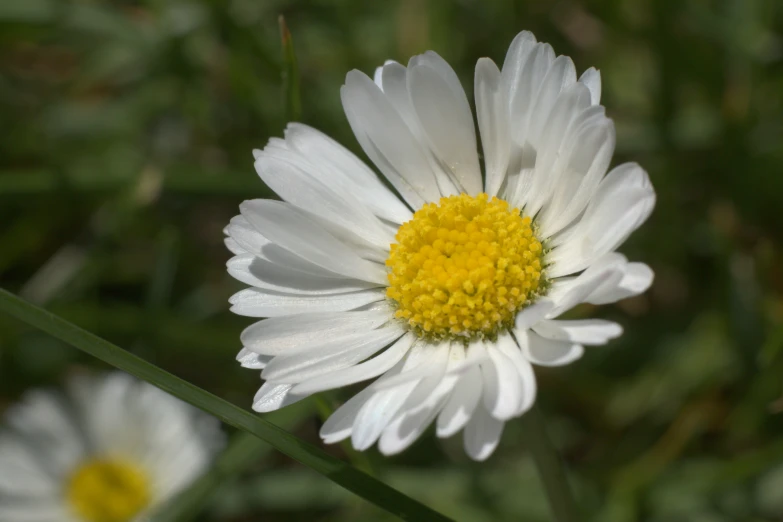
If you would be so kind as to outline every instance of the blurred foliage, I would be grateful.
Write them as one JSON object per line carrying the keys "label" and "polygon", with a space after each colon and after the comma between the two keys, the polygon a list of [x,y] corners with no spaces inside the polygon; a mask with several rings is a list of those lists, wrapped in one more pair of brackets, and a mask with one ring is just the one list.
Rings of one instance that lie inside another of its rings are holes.
{"label": "blurred foliage", "polygon": [[[605,347],[592,348],[578,364],[554,371],[539,370],[540,401],[591,521],[754,522],[783,520],[783,72],[783,3],[779,0],[626,0],[492,1],[232,0],[128,1],[4,0],[0,5],[0,176],[0,284],[202,387],[247,407],[259,383],[257,374],[234,363],[240,329],[249,321],[228,314],[226,300],[240,286],[226,275],[221,231],[243,199],[271,196],[253,172],[250,150],[281,134],[291,105],[283,96],[283,65],[278,16],[284,14],[294,39],[301,78],[301,119],[358,151],[339,104],[339,88],[348,69],[370,72],[387,57],[404,62],[413,54],[432,48],[453,64],[470,94],[475,60],[486,55],[500,63],[513,36],[524,28],[573,58],[579,71],[595,64],[603,73],[605,103],[619,130],[616,163],[633,159],[647,168],[660,198],[654,215],[622,251],[652,265],[657,281],[648,294],[606,307],[576,310],[575,315],[598,315],[623,323],[627,334]],[[547,508],[516,422],[510,422],[497,453],[486,464],[474,465],[462,453],[460,439],[438,441],[430,434],[399,458],[383,459],[373,450],[367,456],[381,478],[421,501],[460,520],[548,521]],[[201,520],[380,520],[382,516],[335,486],[279,456],[252,454],[258,462],[233,480],[224,480],[201,514]],[[0,315],[0,409],[29,387],[57,383],[71,366],[97,364],[74,350]],[[317,443],[316,404],[308,402],[292,430]]]}

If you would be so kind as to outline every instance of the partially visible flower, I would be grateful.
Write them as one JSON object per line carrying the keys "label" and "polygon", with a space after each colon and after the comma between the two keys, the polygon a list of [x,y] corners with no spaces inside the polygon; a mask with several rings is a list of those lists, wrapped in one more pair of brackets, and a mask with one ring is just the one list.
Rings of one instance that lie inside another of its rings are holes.
{"label": "partially visible flower", "polygon": [[4,522],[136,522],[148,519],[153,510],[180,491],[204,471],[222,440],[218,422],[149,384],[136,381],[126,374],[114,373],[99,377],[79,375],[69,380],[66,394],[45,390],[33,390],[6,412],[6,424],[0,434],[0,519]]}
{"label": "partially visible flower", "polygon": [[475,103],[483,153],[483,177],[470,105],[453,69],[433,51],[410,59],[407,67],[391,61],[376,70],[374,81],[359,71],[350,71],[341,92],[344,110],[361,147],[398,193],[391,192],[363,162],[324,134],[302,124],[289,124],[284,139],[271,139],[264,151],[254,151],[256,172],[284,201],[256,200],[244,202],[226,230],[228,248],[236,255],[228,263],[229,274],[252,287],[231,297],[235,314],[266,318],[243,331],[240,364],[261,371],[265,380],[252,405],[261,413],[285,406],[314,393],[380,377],[333,413],[320,432],[327,444],[350,437],[355,448],[363,450],[377,443],[381,452],[392,455],[406,448],[435,420],[439,438],[464,430],[465,449],[472,458],[482,461],[494,451],[506,420],[522,415],[535,401],[536,383],[531,364],[550,366],[566,365],[582,356],[584,345],[601,345],[623,333],[619,324],[602,320],[557,320],[559,316],[580,303],[606,304],[644,292],[654,277],[647,265],[630,262],[615,250],[648,218],[656,199],[646,172],[636,163],[625,163],[607,172],[615,146],[615,127],[600,104],[601,79],[592,67],[577,79],[574,63],[524,31],[512,42],[501,70],[488,58],[479,59],[475,73]]}

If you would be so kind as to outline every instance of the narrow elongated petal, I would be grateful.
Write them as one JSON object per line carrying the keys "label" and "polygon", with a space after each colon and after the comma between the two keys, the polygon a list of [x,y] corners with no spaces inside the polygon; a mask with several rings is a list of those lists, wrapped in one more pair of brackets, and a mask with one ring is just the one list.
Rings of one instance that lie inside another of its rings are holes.
{"label": "narrow elongated petal", "polygon": [[365,305],[383,300],[385,296],[382,290],[368,290],[330,295],[322,295],[310,296],[283,294],[283,293],[255,288],[249,288],[235,294],[228,300],[232,304],[231,311],[239,315],[254,317],[278,317],[304,313],[353,310]]}
{"label": "narrow elongated petal", "polygon": [[389,321],[389,313],[385,310],[378,311],[330,312],[310,313],[270,318],[255,323],[244,330],[240,337],[245,347],[258,353],[266,355],[277,355],[302,350],[315,350],[319,346],[364,330],[376,328]]}
{"label": "narrow elongated petal", "polygon": [[415,210],[424,203],[438,200],[440,196],[435,176],[431,170],[425,153],[405,123],[380,90],[367,76],[357,71],[353,71],[347,74],[345,85],[341,91],[343,105],[354,133],[365,152],[381,170],[398,191]]}
{"label": "narrow elongated petal", "polygon": [[510,125],[508,107],[507,91],[502,81],[501,73],[493,61],[487,58],[481,58],[476,65],[474,90],[478,125],[481,135],[486,177],[484,191],[490,196],[497,195],[505,179],[510,156]]}
{"label": "narrow elongated petal", "polygon": [[381,266],[361,258],[314,221],[284,203],[268,200],[245,201],[240,207],[243,214],[254,227],[264,231],[265,236],[275,243],[308,261],[334,272],[372,282],[386,283],[385,272]]}
{"label": "narrow elongated petal", "polygon": [[545,338],[532,331],[515,331],[514,333],[524,356],[532,363],[543,366],[559,366],[566,365],[580,358],[584,352],[584,348],[579,344],[569,341],[558,341]]}
{"label": "narrow elongated petal", "polygon": [[379,355],[360,364],[313,378],[298,384],[293,391],[299,393],[313,393],[345,386],[374,378],[388,371],[401,361],[413,344],[416,337],[412,334],[408,333]]}
{"label": "narrow elongated petal", "polygon": [[356,198],[360,200],[378,216],[397,224],[403,223],[411,218],[411,212],[381,181],[362,161],[342,146],[324,134],[306,125],[298,123],[290,123],[286,130],[286,141],[290,147],[316,163],[328,178],[328,183],[340,191],[351,193]]}
{"label": "narrow elongated petal", "polygon": [[478,162],[474,124],[467,98],[456,76],[448,65],[437,55],[431,53],[409,64],[408,87],[412,103],[422,127],[428,138],[437,157],[450,171],[465,193],[474,195],[482,190],[481,175]]}
{"label": "narrow elongated petal", "polygon": [[485,409],[479,407],[465,428],[464,437],[464,447],[467,454],[473,459],[477,461],[484,461],[494,452],[500,440],[505,423],[492,417]]}

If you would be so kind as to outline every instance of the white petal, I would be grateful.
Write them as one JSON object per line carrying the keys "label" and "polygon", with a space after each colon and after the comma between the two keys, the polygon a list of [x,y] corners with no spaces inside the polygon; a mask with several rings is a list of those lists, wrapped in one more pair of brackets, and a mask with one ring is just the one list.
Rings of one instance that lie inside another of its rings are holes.
{"label": "white petal", "polygon": [[[430,394],[422,400],[418,400],[415,391],[407,401],[412,404],[403,407],[406,411],[395,419],[383,432],[379,440],[379,450],[386,455],[391,455],[399,453],[411,445],[424,431],[438,414],[449,397],[460,376],[456,374],[450,374],[438,379],[438,384]],[[465,350],[460,344],[454,344],[450,347],[448,359],[448,370],[461,363],[465,356]],[[421,383],[418,388],[423,388]]]}
{"label": "white petal", "polygon": [[357,198],[348,191],[336,192],[336,188],[327,185],[320,167],[313,164],[297,152],[273,148],[265,152],[255,163],[256,171],[265,183],[285,201],[317,217],[328,221],[358,236],[376,247],[388,249],[388,244],[393,240],[381,226],[374,214]]}
{"label": "white petal", "polygon": [[522,386],[521,399],[515,415],[518,416],[526,412],[534,404],[537,392],[537,386],[534,372],[531,364],[524,356],[520,348],[510,334],[505,334],[499,337],[497,347],[503,353],[509,358],[516,369]]}
{"label": "white petal", "polygon": [[346,82],[341,91],[343,106],[355,135],[365,152],[412,207],[417,209],[426,202],[437,201],[440,195],[435,176],[431,170],[425,153],[401,117],[392,106],[381,90],[365,75],[358,71],[350,71],[346,77]]}
{"label": "white petal", "polygon": [[481,365],[484,386],[483,399],[483,404],[492,417],[498,420],[505,421],[515,416],[522,401],[522,382],[512,361],[497,348],[488,343],[486,348],[490,358],[490,362]]}
{"label": "white petal", "polygon": [[601,182],[595,195],[588,205],[583,216],[569,237],[568,242],[555,249],[550,256],[555,265],[549,269],[549,277],[558,277],[582,270],[602,255],[613,251],[637,228],[648,218],[655,204],[655,194],[646,172],[636,164],[630,163],[614,168]]}
{"label": "white petal", "polygon": [[309,395],[300,395],[291,393],[292,384],[281,384],[266,382],[261,387],[254,397],[252,406],[253,410],[261,413],[274,411],[299,401],[307,397]]}
{"label": "white petal", "polygon": [[9,502],[0,504],[0,519],[4,522],[81,522],[72,515],[71,511],[62,499],[57,496],[42,498],[36,498],[31,502],[17,503]]}
{"label": "white petal", "polygon": [[313,312],[344,311],[352,310],[371,303],[380,301],[385,298],[384,290],[367,290],[355,292],[315,296],[292,295],[255,288],[249,288],[232,295],[229,301],[232,305],[231,312],[239,315],[253,317],[275,317]]}
{"label": "white petal", "polygon": [[75,423],[76,419],[71,415],[62,397],[48,391],[33,390],[26,393],[21,403],[17,404],[6,412],[5,419],[9,427],[22,439],[35,448],[36,455],[56,470],[67,470],[81,459],[85,449],[85,442]]}
{"label": "white petal", "polygon": [[339,274],[385,285],[387,281],[385,270],[381,265],[364,260],[351,251],[346,245],[335,238],[310,218],[285,203],[269,200],[244,201],[240,206],[241,212],[257,230],[262,231],[269,240],[306,260]]}
{"label": "white petal", "polygon": [[590,68],[586,69],[579,79],[580,82],[587,86],[591,94],[591,105],[598,105],[600,102],[602,87],[600,72],[591,66]]}
{"label": "white petal", "polygon": [[552,47],[545,43],[538,43],[533,46],[518,77],[510,79],[512,83],[509,87],[509,105],[512,141],[521,146],[530,139],[529,130],[530,118],[535,108],[536,96],[543,81],[555,57]]}
{"label": "white petal", "polygon": [[435,391],[414,410],[409,411],[404,415],[400,416],[383,431],[378,443],[379,449],[384,455],[393,455],[401,452],[408,448],[412,443],[420,437],[437,415],[453,389],[459,377],[455,375],[448,375],[441,380]]}
{"label": "white petal", "polygon": [[224,233],[230,237],[245,253],[260,254],[264,246],[271,242],[257,231],[253,227],[244,216],[239,215],[233,217],[228,225],[224,228]]}
{"label": "white petal", "polygon": [[226,227],[225,231],[243,251],[243,255],[250,254],[276,266],[281,270],[288,272],[291,278],[298,278],[304,274],[313,275],[324,278],[345,279],[346,277],[305,260],[278,245],[273,244],[252,226],[242,215],[232,218],[231,223]]}
{"label": "white petal", "polygon": [[378,216],[398,224],[408,221],[412,218],[412,213],[382,182],[375,173],[358,158],[338,143],[314,128],[298,123],[290,123],[285,131],[286,141],[292,149],[296,150],[316,163],[327,176],[328,184],[341,191],[351,193],[360,200]]}
{"label": "white petal", "polygon": [[505,86],[502,81],[501,73],[493,61],[488,58],[480,58],[476,66],[474,85],[475,98],[478,126],[480,131],[484,158],[486,178],[485,191],[489,196],[497,195],[505,178],[510,156],[510,127],[507,94]]}
{"label": "white petal", "polygon": [[621,268],[623,276],[614,284],[605,284],[600,286],[585,298],[585,302],[598,305],[610,303],[643,293],[651,286],[654,278],[654,273],[647,264],[633,262],[624,264]]}
{"label": "white petal", "polygon": [[522,309],[517,315],[515,319],[515,328],[523,330],[527,329],[539,321],[543,319],[554,309],[555,305],[550,299],[542,298]]}
{"label": "white petal", "polygon": [[590,106],[590,93],[584,85],[577,83],[567,88],[560,93],[546,120],[538,141],[539,149],[534,149],[528,145],[529,149],[526,154],[531,157],[527,160],[532,168],[526,178],[521,175],[516,185],[509,185],[506,196],[509,202],[517,206],[524,206],[528,215],[535,215],[550,197],[556,185],[557,164],[569,152],[564,148],[569,129],[576,118]]}
{"label": "white petal", "polygon": [[541,321],[533,327],[534,331],[543,337],[553,340],[562,341],[586,345],[602,345],[622,334],[623,330],[619,324],[609,321],[597,319],[585,319],[583,320],[551,320]]}
{"label": "white petal", "polygon": [[388,61],[383,68],[383,86],[384,93],[394,108],[399,114],[413,135],[420,144],[427,158],[435,178],[440,193],[445,196],[460,193],[450,171],[447,170],[447,166],[437,158],[432,148],[413,105],[408,87],[408,68],[396,62]]}
{"label": "white petal", "polygon": [[224,239],[224,243],[228,250],[234,254],[235,256],[244,255],[248,253],[245,249],[240,246],[234,239],[228,237]]}
{"label": "white petal", "polygon": [[379,355],[360,364],[313,378],[297,385],[293,390],[298,393],[312,393],[346,386],[376,377],[388,371],[401,360],[408,352],[416,338],[414,334],[408,333]]}
{"label": "white petal", "polygon": [[[417,405],[435,389],[445,373],[449,351],[449,346],[446,342],[436,347],[421,342],[410,351],[399,373],[393,375],[389,372],[370,386],[376,393],[368,400],[359,412],[355,420],[351,436],[354,447],[361,451],[373,445],[384,429],[394,420],[398,413],[402,413],[413,405]],[[415,375],[415,379],[406,379],[390,388],[385,385],[406,374]]]}
{"label": "white petal", "polygon": [[37,445],[3,432],[0,436],[0,467],[3,471],[0,475],[0,498],[14,496],[30,496],[59,495],[60,481],[68,469],[56,470],[50,470],[46,468],[53,463],[47,461],[37,451]]}
{"label": "white petal", "polygon": [[473,120],[467,98],[458,79],[447,63],[433,51],[412,59],[409,65],[407,78],[410,97],[420,123],[436,156],[450,171],[464,191],[471,195],[478,194],[482,188],[476,145],[476,139]]}
{"label": "white petal", "polygon": [[519,86],[525,64],[531,51],[536,43],[536,38],[530,31],[521,31],[514,39],[510,45],[505,58],[502,68],[502,75],[503,81],[506,85],[510,96],[514,96]]}
{"label": "white petal", "polygon": [[322,345],[318,350],[313,350],[275,357],[264,369],[262,373],[262,378],[281,383],[299,383],[316,376],[328,374],[354,365],[373,355],[381,349],[395,341],[406,332],[402,327],[394,323],[386,327],[357,333],[347,338],[343,338],[335,342]]}
{"label": "white petal", "polygon": [[316,350],[320,346],[338,339],[350,336],[358,332],[376,328],[391,320],[390,311],[386,310],[372,311],[334,312],[311,313],[271,318],[254,323],[245,329],[240,336],[244,347],[263,355],[277,355],[306,350]]}
{"label": "white petal", "polygon": [[482,375],[480,370],[476,365],[459,375],[459,379],[454,386],[454,390],[437,418],[436,433],[439,438],[447,438],[461,430],[471,419],[482,396]]}
{"label": "white petal", "polygon": [[277,264],[255,256],[251,254],[243,254],[231,258],[227,264],[228,273],[237,280],[254,287],[290,295],[301,295],[310,296],[342,294],[377,288],[378,284],[352,279],[332,277],[325,277],[294,270],[289,267]]}
{"label": "white petal", "polygon": [[351,436],[352,444],[357,450],[362,451],[373,445],[377,440],[381,433],[397,413],[399,409],[417,386],[418,381],[411,381],[394,388],[375,392],[372,396],[360,409],[354,421]]}
{"label": "white petal", "polygon": [[555,281],[548,293],[547,297],[555,303],[555,307],[546,314],[546,318],[555,318],[578,304],[585,302],[593,292],[600,288],[606,287],[611,288],[616,287],[623,277],[623,267],[626,263],[625,257],[617,253],[609,253],[594,261],[592,265],[577,277],[566,281]]}
{"label": "white petal", "polygon": [[325,421],[320,430],[319,434],[326,444],[331,444],[345,439],[351,435],[356,417],[364,404],[373,396],[374,392],[371,388],[366,388],[343,404]]}
{"label": "white petal", "polygon": [[540,148],[543,131],[552,110],[559,97],[560,93],[576,82],[576,74],[575,67],[571,59],[566,56],[559,56],[551,64],[535,96],[535,100],[530,117],[528,132],[530,141],[536,149]]}
{"label": "white petal", "polygon": [[448,370],[449,373],[462,373],[473,367],[476,367],[489,361],[489,356],[483,342],[479,340],[474,340],[469,343],[466,350],[463,346],[462,350],[465,351],[464,357],[460,359],[457,363],[450,366]]}
{"label": "white petal", "polygon": [[243,348],[236,357],[236,359],[240,364],[243,367],[251,369],[263,369],[269,362],[272,358],[272,356],[263,356],[245,348]]}
{"label": "white petal", "polygon": [[615,145],[615,132],[613,123],[601,113],[594,122],[586,125],[569,141],[568,152],[561,167],[562,171],[550,200],[543,210],[540,219],[542,236],[549,237],[555,234],[574,221],[584,210],[590,199],[595,193],[611,161]]}
{"label": "white petal", "polygon": [[[418,345],[411,355],[418,354],[422,356],[421,361],[416,361],[411,358],[407,361],[406,366],[402,372],[395,376],[386,378],[381,382],[374,383],[373,387],[378,390],[390,389],[414,381],[418,382],[423,379],[431,377],[435,374],[442,375],[445,371],[450,349],[450,343],[445,341],[435,345],[424,343]],[[439,376],[437,380],[441,380]]]}
{"label": "white petal", "polygon": [[543,366],[559,366],[566,365],[578,359],[582,356],[584,349],[580,344],[564,341],[556,341],[544,338],[530,330],[526,331],[514,330],[514,334],[524,356],[532,363]]}
{"label": "white petal", "polygon": [[494,419],[484,408],[479,407],[465,428],[464,437],[464,448],[469,457],[477,461],[484,461],[493,453],[499,442],[505,422]]}

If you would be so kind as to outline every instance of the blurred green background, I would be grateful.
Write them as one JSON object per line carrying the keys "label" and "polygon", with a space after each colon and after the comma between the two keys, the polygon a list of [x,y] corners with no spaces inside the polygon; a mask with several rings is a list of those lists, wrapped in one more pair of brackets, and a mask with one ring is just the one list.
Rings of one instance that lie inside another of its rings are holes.
{"label": "blurred green background", "polygon": [[[632,259],[647,262],[656,272],[655,286],[647,294],[606,307],[577,309],[574,314],[607,317],[624,324],[626,335],[604,347],[591,348],[582,360],[566,368],[538,371],[541,404],[589,519],[604,522],[658,521],[675,522],[783,521],[783,3],[779,0],[635,0],[487,1],[238,0],[128,1],[2,0],[0,14],[0,285],[245,408],[260,383],[257,371],[243,370],[234,361],[241,329],[251,321],[228,314],[227,298],[242,286],[226,275],[222,230],[242,200],[271,196],[253,170],[251,149],[282,133],[286,121],[278,15],[284,14],[293,36],[301,75],[302,119],[359,152],[339,103],[339,88],[348,69],[371,72],[388,57],[405,63],[411,55],[433,48],[455,67],[472,100],[472,71],[478,57],[489,56],[500,64],[514,35],[524,28],[573,58],[580,72],[593,64],[602,71],[606,111],[616,121],[618,141],[615,163],[635,159],[648,170],[659,197],[655,213],[621,250]],[[367,455],[378,475],[402,491],[459,520],[548,521],[548,510],[516,421],[511,421],[495,454],[487,463],[473,464],[463,455],[460,437],[440,442],[430,433],[404,454],[387,460],[373,450]],[[382,520],[384,516],[321,477],[279,455],[248,453],[253,459],[241,476],[224,479],[198,519],[235,522],[257,520]],[[32,386],[57,384],[74,366],[99,366],[82,353],[0,315],[0,411]],[[315,402],[309,401],[269,417],[316,444],[319,419]],[[350,390],[326,398],[337,403]]]}

